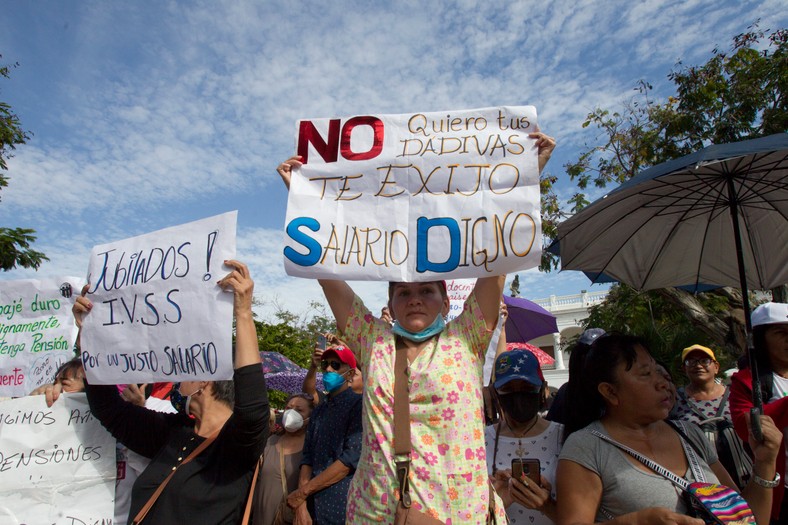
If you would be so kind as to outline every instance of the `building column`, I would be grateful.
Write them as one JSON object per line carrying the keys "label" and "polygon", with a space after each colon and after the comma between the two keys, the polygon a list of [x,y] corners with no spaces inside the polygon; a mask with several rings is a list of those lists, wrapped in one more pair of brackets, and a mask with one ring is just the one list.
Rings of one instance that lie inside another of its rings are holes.
{"label": "building column", "polygon": [[563,357],[563,353],[561,341],[561,337],[560,333],[554,333],[553,336],[554,345],[553,346],[554,350],[555,364],[555,370],[564,370],[565,366]]}

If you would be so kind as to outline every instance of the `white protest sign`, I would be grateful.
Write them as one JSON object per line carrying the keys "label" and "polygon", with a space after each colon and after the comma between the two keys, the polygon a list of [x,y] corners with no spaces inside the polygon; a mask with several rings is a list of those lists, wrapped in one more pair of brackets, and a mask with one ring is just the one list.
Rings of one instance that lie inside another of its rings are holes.
{"label": "white protest sign", "polygon": [[84,317],[81,345],[83,363],[88,380],[95,384],[149,383],[158,381],[223,380],[232,378],[232,312],[233,294],[221,290],[216,282],[229,271],[222,262],[235,257],[237,211],[224,214],[93,248],[89,266],[89,296],[94,308]]}
{"label": "white protest sign", "polygon": [[75,296],[80,292],[81,279],[74,277],[64,277],[36,280],[0,281],[0,396],[15,397],[23,396],[45,383],[51,383],[59,366],[74,357],[74,347],[77,331],[71,311]]}
{"label": "white protest sign", "polygon": [[449,313],[446,320],[450,321],[458,317],[463,310],[465,302],[473,289],[475,285],[475,279],[448,279],[446,282],[447,292],[450,303]]}
{"label": "white protest sign", "polygon": [[116,475],[115,440],[92,415],[84,393],[64,394],[50,408],[46,407],[44,396],[32,396],[0,402],[0,525],[37,524],[80,525],[102,523],[110,524],[114,514],[114,496]]}
{"label": "white protest sign", "polygon": [[297,152],[306,163],[292,175],[288,204],[284,255],[287,274],[303,277],[360,280],[424,281],[512,273],[539,265],[541,254],[541,232],[538,152],[529,134],[538,131],[534,106],[488,108],[447,112],[364,116],[300,121],[297,126]]}

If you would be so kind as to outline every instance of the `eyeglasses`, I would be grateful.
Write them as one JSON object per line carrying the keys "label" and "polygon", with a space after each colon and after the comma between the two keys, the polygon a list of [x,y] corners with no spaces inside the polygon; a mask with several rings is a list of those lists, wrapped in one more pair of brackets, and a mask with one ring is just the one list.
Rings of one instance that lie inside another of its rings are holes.
{"label": "eyeglasses", "polygon": [[329,366],[335,370],[339,370],[343,363],[341,361],[335,360],[321,360],[320,364],[321,366],[321,370],[325,371],[327,370]]}
{"label": "eyeglasses", "polygon": [[688,367],[693,367],[699,364],[705,368],[710,366],[713,361],[712,359],[708,357],[697,359],[691,359],[689,358],[684,360],[684,365]]}

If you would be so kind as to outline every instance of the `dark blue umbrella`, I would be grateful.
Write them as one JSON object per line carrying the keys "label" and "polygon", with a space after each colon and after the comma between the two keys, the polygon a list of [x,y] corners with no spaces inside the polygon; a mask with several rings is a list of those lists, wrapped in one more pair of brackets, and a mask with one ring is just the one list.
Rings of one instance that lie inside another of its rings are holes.
{"label": "dark blue umbrella", "polygon": [[[596,201],[557,227],[562,268],[581,271],[619,281],[643,290],[675,286],[734,286],[742,289],[747,333],[751,331],[747,289],[768,289],[788,283],[788,182],[788,134],[780,133],[772,136],[729,144],[713,145],[686,156],[649,168]],[[753,354],[749,351],[753,375],[757,377]],[[760,389],[754,383],[752,392],[759,397]]]}

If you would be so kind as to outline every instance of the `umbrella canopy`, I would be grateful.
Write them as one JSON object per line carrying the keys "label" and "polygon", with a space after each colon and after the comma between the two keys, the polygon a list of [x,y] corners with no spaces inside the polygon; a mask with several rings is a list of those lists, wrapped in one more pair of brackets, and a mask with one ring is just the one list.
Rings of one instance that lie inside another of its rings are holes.
{"label": "umbrella canopy", "polygon": [[[285,372],[269,374],[265,374],[267,388],[282,391],[291,394],[295,394],[303,392],[303,383],[307,373],[304,368],[299,372]],[[317,374],[316,387],[317,390],[324,390],[322,379],[322,374]]]}
{"label": "umbrella canopy", "polygon": [[516,349],[522,349],[530,351],[536,357],[540,367],[551,365],[555,363],[554,358],[541,349],[529,343],[516,343],[507,343],[506,350],[509,351]]}
{"label": "umbrella canopy", "polygon": [[[763,138],[707,147],[692,154],[649,168],[590,205],[557,227],[562,268],[579,270],[619,281],[643,290],[667,287],[681,287],[700,290],[702,285],[741,287],[748,335],[751,329],[748,289],[769,289],[788,282],[788,176],[788,134],[782,133]],[[760,409],[761,401],[753,349],[748,347],[753,379],[754,405]]]}
{"label": "umbrella canopy", "polygon": [[503,300],[507,306],[508,316],[505,326],[507,341],[524,343],[541,336],[558,332],[555,316],[539,305],[524,298],[504,296]]}
{"label": "umbrella canopy", "polygon": [[277,352],[265,351],[260,352],[264,375],[287,372],[296,373],[303,371],[305,375],[306,370],[301,367],[282,354]]}
{"label": "umbrella canopy", "polygon": [[[783,133],[759,139],[707,147],[695,153],[648,169],[593,203],[557,227],[562,269],[580,270],[619,281],[644,290],[673,286],[695,289],[702,285],[745,287],[751,289],[768,289],[788,282],[788,174],[788,134]],[[740,241],[742,266],[737,259],[736,245]]]}

